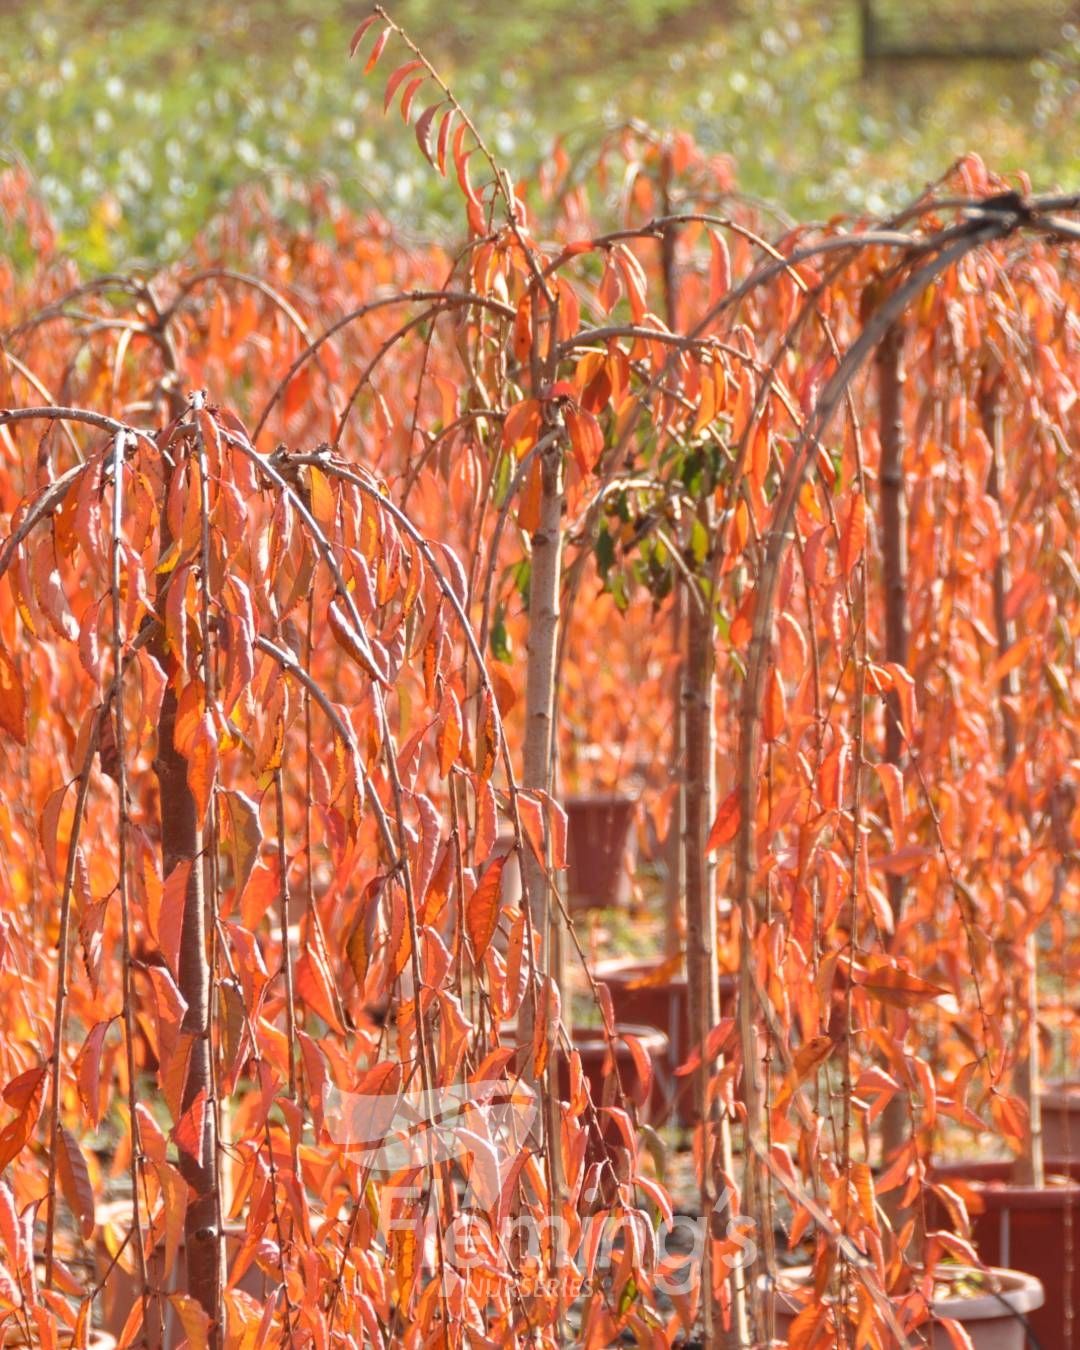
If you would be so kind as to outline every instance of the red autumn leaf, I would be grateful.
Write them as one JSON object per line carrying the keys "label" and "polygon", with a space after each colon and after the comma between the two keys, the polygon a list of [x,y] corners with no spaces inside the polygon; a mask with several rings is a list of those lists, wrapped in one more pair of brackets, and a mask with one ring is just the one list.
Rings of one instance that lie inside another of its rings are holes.
{"label": "red autumn leaf", "polygon": [[179,1149],[198,1162],[202,1160],[204,1151],[207,1102],[207,1090],[202,1087],[187,1110],[181,1115],[172,1132],[172,1136]]}
{"label": "red autumn leaf", "polygon": [[905,816],[903,798],[903,776],[894,764],[886,763],[877,763],[875,769],[882,785],[887,804],[894,845],[901,847],[904,837]]}
{"label": "red autumn leaf", "polygon": [[840,547],[840,562],[843,575],[848,578],[862,554],[865,546],[867,534],[865,496],[861,492],[853,494],[841,534]]}
{"label": "red autumn leaf", "polygon": [[6,1181],[0,1181],[0,1238],[9,1266],[19,1272],[26,1267],[28,1254],[24,1227],[20,1221],[11,1189]]}
{"label": "red autumn leaf", "polygon": [[58,857],[58,837],[62,811],[71,784],[67,783],[50,794],[42,812],[39,832],[45,859],[51,875],[55,878],[61,876]]}
{"label": "red autumn leaf", "polygon": [[281,892],[281,877],[279,856],[275,853],[258,861],[252,868],[245,888],[240,898],[240,915],[242,923],[250,930],[254,930],[264,915],[278,905]]}
{"label": "red autumn leaf", "polygon": [[546,868],[546,862],[544,844],[544,831],[543,810],[538,799],[530,793],[519,791],[516,797],[518,815],[528,843],[541,866]]}
{"label": "red autumn leaf", "polygon": [[447,170],[447,157],[449,134],[454,120],[457,115],[456,109],[451,108],[441,117],[437,140],[436,153],[437,167],[440,174],[445,178]]}
{"label": "red autumn leaf", "polygon": [[344,1034],[344,1029],[337,1014],[333,990],[333,978],[317,944],[307,943],[296,965],[294,974],[296,992],[337,1034]]}
{"label": "red autumn leaf", "polygon": [[339,602],[335,598],[328,607],[327,614],[331,632],[338,644],[356,663],[360,668],[374,680],[385,684],[386,677],[379,665],[366,635],[360,632],[345,613]]}
{"label": "red autumn leaf", "polygon": [[[722,1052],[734,1031],[734,1020],[729,1017],[723,1019],[709,1031],[704,1044],[704,1058],[710,1063]],[[703,1058],[702,1046],[698,1045],[683,1063],[677,1066],[674,1071],[676,1076],[683,1077],[690,1075],[700,1068]]]}
{"label": "red autumn leaf", "polygon": [[185,904],[192,863],[190,859],[184,859],[176,865],[148,906],[147,915],[150,934],[174,976],[178,977],[178,966],[180,942]]}
{"label": "red autumn leaf", "polygon": [[95,1199],[85,1159],[77,1142],[66,1127],[61,1126],[58,1131],[58,1146],[57,1167],[61,1191],[68,1206],[76,1220],[83,1240],[88,1241],[93,1234],[95,1226]]}
{"label": "red autumn leaf", "polygon": [[551,855],[551,866],[556,871],[563,871],[568,865],[568,817],[564,807],[543,790],[534,789],[535,794],[545,808],[548,833]]}
{"label": "red autumn leaf", "polygon": [[448,774],[460,751],[462,739],[462,727],[461,710],[456,696],[450,688],[446,688],[440,706],[438,718],[439,725],[437,739],[440,773],[444,777]]}
{"label": "red autumn leaf", "polygon": [[709,235],[711,254],[710,277],[708,304],[711,309],[730,291],[731,277],[731,260],[726,241],[718,231],[710,230]]}
{"label": "red autumn leaf", "polygon": [[194,799],[198,822],[205,821],[216,777],[218,758],[218,739],[211,715],[207,712],[199,721],[188,759],[188,785]]}
{"label": "red autumn leaf", "polygon": [[634,1066],[634,1073],[629,1084],[624,1084],[637,1107],[643,1107],[651,1092],[653,1079],[653,1066],[648,1054],[636,1035],[624,1033],[618,1038],[629,1050]]}
{"label": "red autumn leaf", "polygon": [[187,1294],[173,1292],[169,1297],[169,1302],[175,1311],[184,1333],[189,1350],[208,1350],[211,1319],[195,1298]]}
{"label": "red autumn leaf", "polygon": [[1019,1149],[1023,1147],[1029,1133],[1029,1114],[1027,1106],[1019,1097],[994,1091],[990,1096],[989,1107],[995,1124],[1012,1148]]}
{"label": "red autumn leaf", "polygon": [[357,50],[369,28],[377,22],[379,16],[374,13],[365,18],[355,30],[351,38],[349,48],[350,57],[355,56]]}
{"label": "red autumn leaf", "polygon": [[713,823],[706,844],[706,852],[710,853],[722,845],[731,841],[737,833],[741,816],[738,789],[730,793],[721,804]]}
{"label": "red autumn leaf", "polygon": [[476,798],[476,812],[473,855],[474,862],[478,867],[487,861],[496,842],[497,834],[497,810],[494,789],[490,779],[473,778],[473,785]]}
{"label": "red autumn leaf", "polygon": [[532,1058],[532,1073],[535,1078],[541,1078],[549,1062],[552,1049],[557,1045],[561,1013],[561,997],[557,986],[549,976],[543,976],[537,1002],[537,1015],[533,1031]]}
{"label": "red autumn leaf", "polygon": [[95,1127],[100,1123],[101,1115],[100,1074],[102,1052],[106,1035],[111,1025],[111,1020],[95,1023],[88,1034],[75,1062],[76,1079],[80,1100],[87,1115]]}
{"label": "red autumn leaf", "polygon": [[501,907],[501,883],[506,857],[502,855],[493,859],[486,869],[468,903],[466,914],[466,927],[475,962],[479,963],[489,946],[497,928]]}
{"label": "red autumn leaf", "polygon": [[477,732],[477,745],[476,764],[477,774],[481,781],[486,781],[491,778],[497,759],[499,742],[498,727],[492,696],[490,690],[483,690]]}
{"label": "red autumn leaf", "polygon": [[489,672],[489,676],[499,713],[502,718],[506,717],[517,701],[517,691],[512,681],[504,670],[497,662],[493,662]]}
{"label": "red autumn leaf", "polygon": [[414,1228],[397,1226],[391,1235],[392,1267],[394,1279],[398,1292],[399,1307],[407,1310],[411,1300],[411,1296],[420,1272],[419,1245],[417,1234]]}
{"label": "red autumn leaf", "polygon": [[432,144],[433,120],[444,103],[440,102],[432,105],[425,109],[417,120],[414,131],[419,148],[432,167],[436,167]]}
{"label": "red autumn leaf", "polygon": [[226,827],[232,864],[232,881],[236,896],[242,893],[256,861],[263,837],[258,808],[253,800],[239,790],[222,790],[218,796],[221,818]]}
{"label": "red autumn leaf", "polygon": [[610,313],[620,299],[622,292],[622,286],[619,269],[615,266],[609,253],[606,260],[600,285],[597,291],[597,300],[602,310],[606,313]]}
{"label": "red autumn leaf", "polygon": [[892,875],[903,875],[918,870],[933,856],[933,851],[925,846],[910,844],[902,847],[888,854],[872,857],[871,864],[874,868]]}
{"label": "red autumn leaf", "polygon": [[916,719],[915,682],[910,673],[900,663],[885,663],[884,668],[893,676],[893,686],[900,703],[902,727],[905,737],[910,741],[914,733]]}
{"label": "red autumn leaf", "polygon": [[424,74],[416,77],[407,84],[401,98],[400,109],[402,119],[406,124],[409,119],[412,104],[416,94],[427,79],[428,75]]}
{"label": "red autumn leaf", "polygon": [[19,1154],[28,1142],[36,1124],[47,1075],[47,1067],[43,1065],[25,1072],[9,1082],[3,1092],[4,1100],[16,1109],[16,1115],[0,1133],[0,1172]]}
{"label": "red autumn leaf", "polygon": [[27,712],[26,693],[13,662],[6,651],[0,646],[0,727],[21,744],[26,744],[27,732]]}
{"label": "red autumn leaf", "polygon": [[528,361],[532,347],[532,302],[531,295],[527,293],[518,304],[513,327],[513,347],[515,359],[523,365]]}
{"label": "red autumn leaf", "polygon": [[503,422],[502,444],[505,449],[509,449],[517,459],[522,458],[537,440],[541,423],[541,414],[539,401],[535,399],[527,399],[513,405],[508,411]]}
{"label": "red autumn leaf", "polygon": [[593,414],[569,408],[565,414],[565,421],[572,449],[578,466],[583,476],[592,472],[603,453],[604,441],[599,423]]}
{"label": "red autumn leaf", "polygon": [[375,67],[384,49],[392,31],[391,27],[385,27],[377,38],[372,48],[364,68],[364,75],[369,74]]}
{"label": "red autumn leaf", "polygon": [[409,61],[396,69],[389,77],[385,88],[384,105],[384,113],[388,111],[391,103],[398,89],[406,78],[417,70],[423,68],[424,62],[417,58]]}
{"label": "red autumn leaf", "polygon": [[901,1007],[908,1007],[938,998],[949,991],[897,966],[882,962],[855,979],[854,983],[881,1002]]}
{"label": "red autumn leaf", "polygon": [[128,1350],[134,1343],[142,1327],[145,1307],[143,1299],[139,1298],[133,1300],[133,1304],[123,1325],[117,1345],[117,1350]]}

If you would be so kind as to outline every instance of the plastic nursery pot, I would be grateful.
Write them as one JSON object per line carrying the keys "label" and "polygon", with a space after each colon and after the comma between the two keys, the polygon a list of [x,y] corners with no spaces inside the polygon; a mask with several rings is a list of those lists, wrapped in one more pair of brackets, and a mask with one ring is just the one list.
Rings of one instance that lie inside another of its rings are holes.
{"label": "plastic nursery pot", "polygon": [[[1038,1279],[1045,1291],[1045,1304],[1027,1318],[1042,1350],[1065,1350],[1073,1345],[1073,1329],[1066,1325],[1066,1289],[1072,1289],[1072,1306],[1080,1312],[1080,1184],[1080,1159],[1071,1163],[1051,1159],[1046,1162],[1047,1185],[1039,1188],[1011,1183],[1011,1161],[967,1162],[935,1166],[932,1179],[953,1188],[966,1203],[972,1226],[972,1238],[981,1258],[990,1265],[1015,1267]],[[948,1220],[937,1200],[928,1195],[931,1205],[927,1223],[935,1227]]]}
{"label": "plastic nursery pot", "polygon": [[[583,1074],[589,1085],[594,1107],[618,1105],[619,1100],[618,1087],[620,1083],[624,1095],[636,1105],[639,1121],[653,1123],[651,1085],[642,1080],[629,1047],[623,1037],[632,1036],[640,1043],[650,1063],[653,1082],[665,1076],[668,1047],[667,1036],[660,1030],[651,1026],[617,1021],[613,1041],[615,1054],[613,1061],[607,1040],[600,1029],[575,1026],[572,1037],[574,1046],[580,1057]],[[568,1074],[564,1058],[561,1062],[567,1079],[561,1086],[569,1089]],[[617,1064],[618,1080],[614,1073]]]}
{"label": "plastic nursery pot", "polygon": [[563,801],[567,817],[567,889],[570,909],[574,911],[628,906],[631,894],[628,855],[636,843],[631,828],[637,800],[625,794],[571,796]]}
{"label": "plastic nursery pot", "polygon": [[[1029,1343],[1026,1327],[1032,1313],[1043,1305],[1045,1294],[1039,1280],[1023,1272],[1001,1268],[991,1268],[985,1271],[959,1266],[940,1267],[940,1294],[933,1300],[932,1311],[935,1321],[931,1328],[920,1328],[930,1350],[953,1350],[954,1342],[948,1330],[939,1325],[937,1319],[950,1319],[961,1324],[968,1335],[975,1350],[1025,1350]],[[760,1277],[760,1282],[775,1311],[776,1334],[785,1343],[794,1321],[806,1305],[811,1266],[798,1266],[782,1272],[772,1287],[767,1276]]]}
{"label": "plastic nursery pot", "polygon": [[[121,1336],[132,1307],[139,1296],[139,1283],[130,1265],[121,1263],[132,1247],[129,1241],[122,1257],[113,1266],[113,1256],[130,1228],[132,1212],[130,1200],[124,1199],[98,1205],[94,1241],[95,1278],[99,1283],[109,1271],[99,1302],[102,1324],[109,1337],[105,1350],[116,1342],[111,1338]],[[153,1350],[176,1350],[187,1338],[173,1307],[167,1301],[159,1312],[156,1293],[151,1293],[149,1324],[140,1331],[138,1341]],[[159,1291],[163,1299],[183,1290],[186,1277],[183,1235],[174,1267],[167,1282],[164,1277],[164,1244],[159,1245],[148,1263],[148,1281],[152,1291]],[[271,1283],[253,1262],[245,1271],[236,1287],[260,1301],[266,1296]],[[244,1240],[245,1232],[241,1226],[225,1225],[226,1270],[230,1270]],[[160,1337],[163,1318],[165,1331],[164,1340]],[[110,1240],[106,1241],[106,1230],[110,1230]]]}
{"label": "plastic nursery pot", "polygon": [[[598,1161],[605,1151],[603,1146],[623,1146],[623,1136],[615,1120],[599,1111],[602,1106],[619,1106],[618,1083],[627,1100],[635,1104],[639,1123],[654,1123],[652,1112],[652,1087],[639,1075],[632,1053],[622,1036],[631,1035],[640,1043],[650,1064],[654,1081],[666,1073],[667,1038],[661,1031],[649,1026],[617,1024],[613,1041],[615,1053],[613,1061],[605,1036],[599,1029],[575,1027],[572,1036],[574,1047],[579,1054],[583,1076],[588,1084],[592,1101],[598,1115],[596,1123],[590,1126],[590,1134],[599,1136],[590,1139],[586,1161]],[[559,1056],[560,1094],[567,1098],[570,1092],[569,1067],[565,1056]],[[618,1068],[618,1081],[615,1075],[616,1064]]]}
{"label": "plastic nursery pot", "polygon": [[[665,1062],[666,1083],[657,1076],[653,1094],[654,1119],[662,1122],[672,1111],[683,1124],[692,1124],[696,1117],[694,1105],[695,1090],[692,1076],[675,1076],[675,1069],[688,1058],[693,1042],[689,1019],[688,981],[685,972],[670,973],[668,957],[645,960],[618,958],[596,964],[593,969],[594,978],[609,987],[616,1022],[655,1027],[664,1032],[668,1042]],[[736,977],[729,974],[720,974],[720,1016],[731,1016],[736,990]],[[663,1085],[671,1089],[666,1099],[657,1095]]]}
{"label": "plastic nursery pot", "polygon": [[[651,1026],[626,1023],[616,1019],[613,1041],[615,1053],[614,1062],[609,1054],[608,1041],[599,1027],[574,1025],[571,1040],[580,1058],[582,1074],[588,1085],[593,1107],[621,1105],[618,1088],[621,1083],[622,1095],[635,1106],[638,1122],[653,1124],[658,1122],[652,1111],[653,1095],[652,1086],[659,1077],[663,1089],[669,1090],[665,1081],[668,1044],[663,1032]],[[646,1083],[638,1072],[633,1055],[625,1040],[625,1036],[632,1036],[639,1042],[649,1063],[652,1083]],[[558,1058],[560,1096],[565,1100],[570,1094],[569,1067],[566,1054],[560,1050]],[[502,1024],[504,1044],[512,1045],[518,1040],[518,1026],[510,1021]],[[614,1076],[617,1063],[618,1079]]]}
{"label": "plastic nursery pot", "polygon": [[1080,1157],[1080,1082],[1049,1081],[1040,1095],[1044,1155],[1059,1158]]}

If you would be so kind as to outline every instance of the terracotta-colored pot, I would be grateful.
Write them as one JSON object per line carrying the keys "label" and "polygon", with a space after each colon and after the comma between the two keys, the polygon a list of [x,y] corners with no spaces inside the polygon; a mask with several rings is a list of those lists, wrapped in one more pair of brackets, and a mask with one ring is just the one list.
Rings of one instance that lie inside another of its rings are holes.
{"label": "terracotta-colored pot", "polygon": [[[941,1267],[953,1277],[994,1277],[997,1289],[974,1295],[935,1298],[931,1307],[934,1317],[955,1320],[963,1326],[976,1350],[1025,1350],[1028,1343],[1025,1322],[1035,1310],[1043,1306],[1045,1295],[1039,1280],[1021,1271],[998,1268],[985,1272],[963,1267]],[[812,1270],[808,1265],[781,1272],[775,1289],[770,1291],[775,1310],[777,1335],[785,1342],[791,1326],[805,1305],[805,1298],[799,1295],[806,1287]],[[954,1343],[949,1332],[935,1323],[929,1330],[927,1343],[931,1350],[953,1350]]]}
{"label": "terracotta-colored pot", "polygon": [[[586,1166],[601,1160],[611,1147],[625,1147],[622,1134],[615,1120],[600,1111],[600,1107],[620,1105],[614,1068],[618,1065],[618,1080],[626,1098],[636,1106],[639,1123],[653,1123],[653,1087],[641,1079],[630,1050],[622,1036],[631,1035],[640,1043],[650,1063],[654,1083],[665,1075],[667,1040],[663,1033],[652,1027],[617,1024],[614,1042],[615,1058],[613,1063],[606,1038],[599,1029],[574,1027],[572,1039],[581,1061],[582,1073],[588,1084],[593,1105],[597,1110],[597,1119],[586,1119],[590,1136],[586,1152]],[[560,1056],[560,1092],[567,1098],[570,1090],[568,1064],[565,1056]],[[671,1089],[662,1082],[662,1093],[665,1097]]]}
{"label": "terracotta-colored pot", "polygon": [[615,1064],[618,1068],[618,1080],[625,1094],[636,1106],[639,1120],[651,1124],[654,1118],[652,1112],[653,1097],[651,1086],[642,1081],[631,1052],[623,1037],[630,1034],[640,1043],[649,1060],[654,1084],[665,1077],[668,1047],[667,1036],[653,1026],[617,1022],[614,1041],[615,1059],[613,1064],[606,1038],[598,1028],[574,1027],[572,1041],[580,1057],[583,1074],[589,1084],[593,1104],[597,1107],[618,1104]]}
{"label": "terracotta-colored pot", "polygon": [[[637,1120],[644,1125],[652,1125],[653,1086],[659,1076],[664,1094],[671,1090],[663,1080],[667,1070],[667,1036],[652,1026],[635,1026],[617,1022],[614,1037],[614,1063],[607,1047],[607,1039],[599,1027],[575,1026],[572,1038],[593,1103],[598,1115],[597,1123],[585,1118],[591,1134],[598,1130],[609,1143],[622,1143],[622,1135],[613,1119],[598,1112],[602,1106],[621,1106],[614,1065],[618,1064],[618,1081],[626,1098],[636,1107]],[[637,1071],[637,1065],[625,1039],[630,1034],[642,1046],[651,1068],[652,1084],[645,1083]],[[559,1092],[564,1100],[570,1098],[570,1065],[565,1054],[559,1052]],[[517,1028],[512,1021],[502,1024],[502,1043],[512,1046],[517,1038]],[[599,1141],[590,1143],[590,1157],[599,1151]]]}
{"label": "terracotta-colored pot", "polygon": [[[666,1083],[672,1092],[666,1101],[657,1099],[654,1090],[654,1108],[658,1120],[663,1120],[673,1109],[683,1123],[691,1124],[696,1117],[694,1105],[695,1094],[692,1076],[676,1076],[675,1071],[688,1057],[693,1045],[689,1016],[688,982],[685,972],[665,973],[668,962],[664,957],[647,960],[617,958],[598,963],[593,970],[595,978],[609,987],[616,1022],[657,1027],[669,1040],[666,1056]],[[720,974],[720,1016],[732,1015],[737,980],[733,975]]]}
{"label": "terracotta-colored pot", "polygon": [[[131,1225],[131,1203],[127,1200],[109,1202],[98,1206],[94,1256],[97,1280],[101,1281],[110,1272],[100,1297],[101,1323],[111,1338],[120,1336],[139,1293],[138,1278],[119,1262],[112,1266],[112,1252],[105,1242],[105,1229],[110,1226],[121,1242]],[[172,1305],[166,1302],[160,1314],[152,1295],[150,1310],[150,1325],[142,1329],[137,1340],[152,1350],[174,1350],[187,1338]],[[183,1290],[186,1270],[183,1238],[169,1281],[164,1278],[164,1246],[159,1246],[149,1263],[148,1278],[151,1289],[162,1291],[165,1296]],[[243,1274],[237,1287],[259,1300],[265,1297],[270,1283],[254,1262]],[[226,1269],[230,1269],[244,1241],[244,1229],[228,1224],[225,1231]],[[164,1316],[165,1338],[161,1341],[160,1326]],[[129,1241],[125,1255],[132,1249]]]}
{"label": "terracotta-colored pot", "polygon": [[[0,1337],[0,1345],[5,1350],[27,1350],[28,1346],[38,1347],[41,1343],[37,1337],[36,1328],[31,1322],[34,1339],[28,1343],[24,1327],[16,1321],[8,1320]],[[102,1331],[90,1330],[87,1342],[88,1350],[114,1350],[118,1342],[114,1336]],[[57,1344],[60,1350],[69,1350],[73,1343],[72,1333],[59,1333]]]}
{"label": "terracotta-colored pot", "polygon": [[[967,1162],[934,1166],[932,1179],[945,1183],[963,1198],[972,1222],[972,1238],[981,1258],[990,1265],[1017,1267],[1041,1281],[1047,1301],[1028,1320],[1042,1350],[1064,1350],[1073,1344],[1065,1324],[1064,1308],[1069,1258],[1067,1224],[1070,1216],[1075,1239],[1071,1283],[1073,1307],[1080,1310],[1080,1184],[1080,1159],[1073,1163],[1051,1159],[1046,1162],[1046,1175],[1059,1181],[1040,1188],[1015,1184],[1011,1181],[1012,1165],[1009,1161]],[[948,1220],[932,1196],[928,1222],[935,1227]]]}
{"label": "terracotta-colored pot", "polygon": [[570,910],[578,911],[593,908],[625,907],[630,903],[630,866],[636,839],[631,828],[637,799],[624,795],[612,794],[604,796],[570,796],[563,801],[567,816],[567,889]]}
{"label": "terracotta-colored pot", "polygon": [[1049,1081],[1040,1095],[1044,1155],[1060,1158],[1080,1157],[1080,1082]]}

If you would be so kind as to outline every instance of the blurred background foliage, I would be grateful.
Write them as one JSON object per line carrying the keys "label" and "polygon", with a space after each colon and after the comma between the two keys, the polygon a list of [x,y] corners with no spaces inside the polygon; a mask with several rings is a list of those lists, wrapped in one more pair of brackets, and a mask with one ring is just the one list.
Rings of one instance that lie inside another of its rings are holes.
{"label": "blurred background foliage", "polygon": [[[1027,170],[1036,189],[1076,183],[1080,166],[1080,29],[1065,22],[1058,45],[1035,60],[896,66],[864,79],[860,67],[858,10],[850,0],[524,0],[508,6],[491,0],[400,0],[387,8],[413,32],[515,173],[530,173],[561,135],[571,156],[592,146],[603,128],[631,117],[691,131],[706,147],[735,157],[740,185],[806,220],[849,210],[878,213],[909,199],[964,151],[975,149],[998,171]],[[288,182],[327,177],[353,207],[375,206],[419,234],[449,229],[455,198],[431,172],[396,115],[382,116],[379,81],[365,81],[346,59],[348,38],[367,6],[335,0],[0,0],[0,156],[19,156],[32,170],[72,252],[92,268],[174,256],[231,190],[252,178],[263,182],[288,213]],[[407,55],[390,50],[383,57],[387,73]],[[970,10],[978,0],[943,0]]]}

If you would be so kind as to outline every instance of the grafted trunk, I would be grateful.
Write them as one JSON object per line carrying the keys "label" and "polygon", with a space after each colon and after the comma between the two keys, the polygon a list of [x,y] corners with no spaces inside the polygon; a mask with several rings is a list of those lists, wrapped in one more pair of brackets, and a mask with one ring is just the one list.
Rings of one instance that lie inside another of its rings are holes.
{"label": "grafted trunk", "polygon": [[207,1103],[199,1158],[178,1149],[178,1168],[192,1191],[185,1220],[185,1251],[188,1291],[213,1320],[217,1320],[222,1280],[222,1249],[218,1227],[219,1198],[217,1194],[210,1028],[210,973],[207,951],[203,859],[203,835],[196,822],[195,804],[187,783],[187,760],[175,749],[174,734],[177,700],[170,687],[163,698],[158,728],[158,755],[154,765],[160,785],[163,867],[166,878],[178,864],[188,861],[192,864],[185,895],[179,956],[179,990],[188,1004],[181,1031],[193,1039],[181,1109],[186,1112],[204,1091]]}
{"label": "grafted trunk", "polygon": [[[1017,1089],[1027,1102],[1029,1113],[1028,1148],[1014,1160],[1013,1179],[1017,1184],[1042,1187],[1045,1181],[1042,1135],[1038,1032],[1037,947],[1033,930],[1025,940],[1026,977],[1023,990],[1024,1026],[1017,1073]],[[996,635],[1000,658],[1015,642],[1014,627],[1007,614],[1006,599],[1011,585],[1007,529],[1001,519],[999,546],[992,579]],[[1000,506],[1003,483],[1003,446],[1004,420],[1000,405],[991,396],[983,404],[982,413],[991,448],[991,457],[986,489],[987,495]],[[1007,779],[1017,754],[1017,732],[1011,700],[1017,691],[1017,675],[1015,669],[1003,674],[999,686],[999,701],[1002,729],[1002,765]],[[1007,796],[1011,810],[1013,804],[1011,791]]]}
{"label": "grafted trunk", "polygon": [[[687,645],[683,697],[683,717],[685,754],[684,787],[685,812],[683,842],[686,893],[687,967],[691,1042],[702,1046],[719,1019],[719,984],[716,951],[715,867],[705,848],[715,808],[715,771],[713,626],[710,608],[700,595],[687,596]],[[706,1345],[741,1347],[750,1345],[743,1270],[739,1265],[731,1270],[732,1319],[729,1331],[723,1329],[720,1309],[711,1296],[712,1276],[707,1258],[704,1269],[703,1311]],[[726,1175],[733,1176],[730,1122],[708,1106],[708,1086],[723,1062],[703,1055],[695,1083],[695,1099],[708,1149],[719,1151],[719,1167]],[[715,1209],[721,1225],[733,1218],[728,1205],[718,1198],[710,1154],[703,1163],[700,1196],[702,1215],[711,1216]]]}
{"label": "grafted trunk", "polygon": [[[685,659],[681,659],[674,675],[673,690],[676,713],[672,730],[671,777],[677,788],[671,812],[666,852],[668,868],[665,892],[669,920],[665,932],[665,949],[668,956],[674,955],[680,948],[680,928],[685,929],[683,906],[686,884],[685,845],[685,765],[686,742],[685,717]],[[666,323],[672,332],[678,332],[678,293],[676,263],[677,230],[670,225],[662,233],[660,239],[661,266],[664,286]],[[682,653],[684,637],[684,613],[688,598],[685,586],[675,586],[672,611],[673,649]],[[667,180],[665,175],[662,193],[663,213],[665,217],[672,213]]]}
{"label": "grafted trunk", "polygon": [[[223,1280],[223,1244],[219,1229],[220,1201],[217,1183],[214,1093],[211,1059],[211,981],[206,926],[204,835],[196,816],[196,804],[187,782],[188,761],[175,746],[177,697],[171,681],[163,696],[159,717],[157,751],[154,768],[159,784],[163,875],[167,878],[180,863],[192,864],[185,893],[179,954],[178,985],[187,1007],[181,1030],[192,1042],[181,1105],[185,1113],[203,1092],[206,1102],[199,1157],[178,1149],[178,1168],[191,1190],[185,1221],[185,1254],[188,1292],[211,1318],[210,1346],[221,1345],[220,1309]],[[170,674],[171,660],[160,641],[154,654]],[[171,542],[163,513],[161,549],[164,555]]]}
{"label": "grafted trunk", "polygon": [[[557,442],[541,453],[542,490],[539,527],[532,537],[526,689],[526,725],[522,785],[527,789],[552,790],[555,735],[555,678],[560,612],[562,513],[563,503],[562,446]],[[538,945],[540,973],[550,977],[561,993],[563,1023],[570,1032],[570,999],[565,988],[563,921],[546,872],[528,846],[522,850],[521,865],[534,938]],[[548,1155],[553,1189],[560,1193],[561,1125],[558,1091],[559,1051],[553,1046],[547,1070],[548,1089],[542,1098],[549,1143]],[[520,1012],[520,1038],[531,1045],[535,1025],[533,998],[539,990],[528,990]]]}
{"label": "grafted trunk", "polygon": [[[903,355],[904,335],[901,325],[894,325],[882,341],[877,354],[881,451],[880,474],[886,660],[906,666],[908,655],[907,505],[903,469],[904,432],[903,419]],[[886,698],[885,761],[903,769],[903,739],[899,699],[895,691],[890,691]],[[894,919],[898,920],[903,908],[905,881],[901,874],[889,874],[887,878],[888,894]]]}
{"label": "grafted trunk", "polygon": [[[907,667],[909,639],[908,614],[907,507],[903,463],[904,445],[903,392],[905,380],[903,365],[904,331],[899,322],[889,329],[879,346],[876,358],[879,405],[881,455],[879,468],[885,628],[884,638],[886,660]],[[882,1157],[889,1159],[905,1141],[908,1129],[909,1107],[907,1093],[897,1093],[886,1106],[882,1116]],[[904,750],[899,698],[894,690],[886,695],[884,760],[903,772]],[[904,904],[905,876],[891,873],[887,877],[887,893],[895,924],[899,924]],[[904,841],[895,839],[894,846],[900,849]]]}

